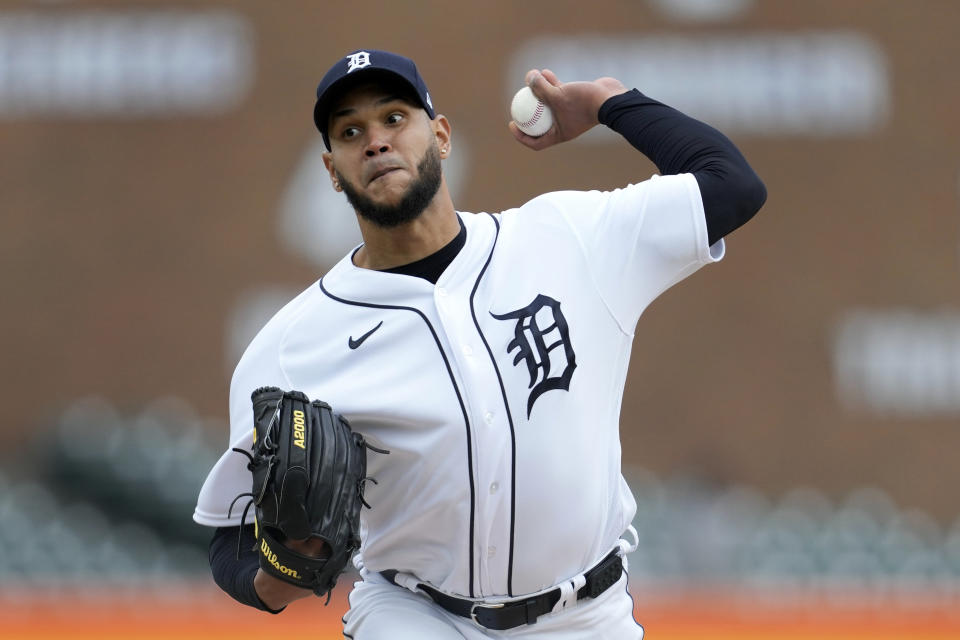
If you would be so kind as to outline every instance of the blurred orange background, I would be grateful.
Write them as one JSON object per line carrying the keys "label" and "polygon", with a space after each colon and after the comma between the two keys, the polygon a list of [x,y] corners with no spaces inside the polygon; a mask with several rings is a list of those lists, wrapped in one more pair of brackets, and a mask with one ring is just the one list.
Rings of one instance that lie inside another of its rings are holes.
{"label": "blurred orange background", "polygon": [[[323,640],[342,639],[340,618],[347,609],[346,589],[338,588],[327,607],[320,599],[299,601],[277,616],[238,606],[214,587],[195,585],[173,593],[162,590],[138,595],[127,593],[94,590],[83,595],[18,597],[18,603],[0,616],[5,638],[29,640],[52,638],[225,639],[233,639],[243,635],[262,637],[307,637]],[[853,594],[844,594],[841,602],[812,601],[796,594],[749,594],[728,591],[637,594],[635,616],[645,629],[645,639],[676,640],[771,640],[945,640],[960,637],[960,611],[955,600],[947,606],[931,606],[929,596],[914,594],[897,607],[879,606]]]}

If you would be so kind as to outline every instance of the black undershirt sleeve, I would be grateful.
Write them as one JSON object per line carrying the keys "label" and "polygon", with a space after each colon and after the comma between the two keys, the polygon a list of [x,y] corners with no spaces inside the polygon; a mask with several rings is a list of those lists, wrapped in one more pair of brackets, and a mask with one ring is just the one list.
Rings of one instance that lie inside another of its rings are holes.
{"label": "black undershirt sleeve", "polygon": [[705,212],[709,241],[711,245],[745,223],[759,210],[766,200],[766,187],[733,143],[719,131],[633,89],[608,99],[599,110],[599,121],[620,134],[654,163],[662,175],[692,173],[698,182]]}
{"label": "black undershirt sleeve", "polygon": [[[209,546],[209,560],[214,580],[221,589],[240,603],[271,613],[278,613],[284,609],[274,610],[267,607],[259,598],[254,587],[254,578],[259,567],[259,559],[255,550],[256,540],[254,533],[254,525],[249,525],[217,528]],[[238,534],[240,537],[238,558]]]}

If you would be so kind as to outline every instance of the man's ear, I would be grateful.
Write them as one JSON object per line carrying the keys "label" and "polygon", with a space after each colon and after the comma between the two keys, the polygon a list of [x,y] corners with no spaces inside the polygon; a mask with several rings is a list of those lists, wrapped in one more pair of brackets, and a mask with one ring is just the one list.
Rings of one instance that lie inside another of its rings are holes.
{"label": "man's ear", "polygon": [[452,130],[449,120],[444,116],[438,113],[432,122],[432,125],[439,149],[443,158],[447,157],[451,148]]}
{"label": "man's ear", "polygon": [[336,170],[333,161],[332,153],[328,151],[322,154],[323,163],[328,172],[333,188],[338,192],[342,190],[339,180],[336,174]]}

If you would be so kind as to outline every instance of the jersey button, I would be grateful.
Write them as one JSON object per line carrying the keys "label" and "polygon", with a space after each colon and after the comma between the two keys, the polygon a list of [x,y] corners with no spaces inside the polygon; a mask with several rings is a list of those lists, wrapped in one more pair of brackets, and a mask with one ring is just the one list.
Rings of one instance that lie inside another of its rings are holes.
{"label": "jersey button", "polygon": [[488,556],[493,557],[496,553],[496,547],[492,545],[487,548]]}
{"label": "jersey button", "polygon": [[472,348],[468,345],[463,345],[462,347],[462,351],[465,356],[472,356],[473,352]]}
{"label": "jersey button", "polygon": [[437,289],[437,295],[442,298],[448,297],[447,296],[447,291],[445,288],[441,287]]}
{"label": "jersey button", "polygon": [[489,490],[491,494],[493,494],[497,492],[499,488],[498,482],[494,482],[490,485]]}
{"label": "jersey button", "polygon": [[488,411],[483,415],[484,419],[487,424],[492,424],[494,416],[493,413]]}

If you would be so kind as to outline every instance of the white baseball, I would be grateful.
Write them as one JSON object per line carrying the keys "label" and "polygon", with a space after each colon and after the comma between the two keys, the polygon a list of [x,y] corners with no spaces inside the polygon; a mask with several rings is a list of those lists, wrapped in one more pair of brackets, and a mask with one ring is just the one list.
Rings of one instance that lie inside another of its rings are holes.
{"label": "white baseball", "polygon": [[533,93],[529,87],[524,87],[515,94],[511,104],[511,117],[521,131],[532,137],[538,137],[543,135],[553,126],[553,114],[549,107],[539,100]]}

